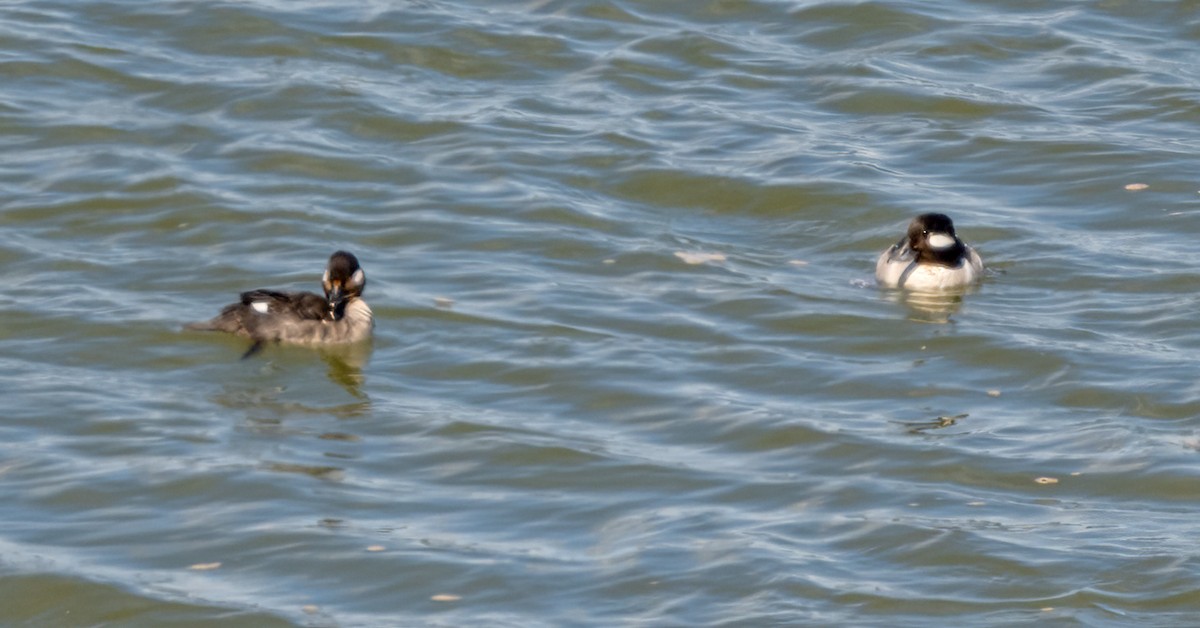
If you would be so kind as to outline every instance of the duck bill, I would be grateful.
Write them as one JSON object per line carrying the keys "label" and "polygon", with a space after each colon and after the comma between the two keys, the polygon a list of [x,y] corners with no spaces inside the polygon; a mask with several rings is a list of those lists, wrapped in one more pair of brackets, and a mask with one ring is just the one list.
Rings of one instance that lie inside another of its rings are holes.
{"label": "duck bill", "polygon": [[336,319],[338,312],[345,300],[345,296],[340,286],[334,284],[327,292],[327,302],[329,309],[329,314],[331,319]]}
{"label": "duck bill", "polygon": [[953,237],[943,233],[933,233],[928,236],[928,242],[931,248],[939,250],[950,248],[956,243],[956,239]]}

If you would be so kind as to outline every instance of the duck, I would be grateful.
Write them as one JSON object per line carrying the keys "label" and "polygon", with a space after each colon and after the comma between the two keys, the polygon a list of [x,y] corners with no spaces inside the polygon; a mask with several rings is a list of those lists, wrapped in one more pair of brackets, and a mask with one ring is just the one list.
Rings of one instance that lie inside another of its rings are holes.
{"label": "duck", "polygon": [[906,235],[881,253],[876,264],[876,280],[882,287],[923,291],[939,291],[961,289],[976,283],[983,276],[984,266],[979,254],[957,237],[951,217],[940,213],[926,213],[917,216],[909,224]]}
{"label": "duck", "polygon": [[340,249],[330,256],[322,280],[324,296],[310,292],[287,292],[259,289],[241,293],[239,302],[226,306],[211,320],[187,324],[185,329],[226,332],[250,339],[253,343],[242,358],[250,357],[269,342],[305,345],[342,345],[360,342],[371,338],[374,326],[373,313],[361,296],[367,280],[356,256]]}

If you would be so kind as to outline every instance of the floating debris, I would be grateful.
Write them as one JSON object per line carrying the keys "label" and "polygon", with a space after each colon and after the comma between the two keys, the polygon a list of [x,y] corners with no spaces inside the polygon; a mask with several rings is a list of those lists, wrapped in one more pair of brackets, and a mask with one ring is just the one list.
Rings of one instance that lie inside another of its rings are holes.
{"label": "floating debris", "polygon": [[440,297],[440,296],[433,299],[435,307],[446,309],[449,309],[453,307],[455,303],[454,299],[446,297]]}
{"label": "floating debris", "polygon": [[430,597],[432,601],[444,602],[448,602],[461,600],[461,596],[452,594],[437,594]]}
{"label": "floating debris", "polygon": [[301,607],[302,611],[307,614],[315,614],[319,612],[320,608],[316,605],[308,604],[310,605],[305,605]]}
{"label": "floating debris", "polygon": [[971,501],[973,502],[968,502],[966,505],[970,507],[981,507],[986,505],[986,502],[982,501]]}
{"label": "floating debris", "polygon": [[1140,191],[1148,188],[1150,185],[1143,183],[1131,183],[1124,186],[1124,189],[1130,191]]}
{"label": "floating debris", "polygon": [[909,428],[909,433],[922,433],[929,430],[938,429],[952,426],[956,424],[958,420],[966,418],[970,415],[965,413],[963,414],[948,416],[939,416],[930,421],[916,421],[912,422],[896,421],[896,422]]}
{"label": "floating debris", "polygon": [[356,442],[362,439],[357,436],[352,434],[337,432],[327,432],[319,435],[318,438],[322,440]]}
{"label": "floating debris", "polygon": [[1039,477],[1034,480],[1036,483],[1045,485],[1056,484],[1060,481],[1056,478],[1042,476],[1044,477]]}
{"label": "floating debris", "polygon": [[602,259],[602,264],[609,265],[615,264],[616,260],[612,258],[608,258],[603,260]]}
{"label": "floating debris", "polygon": [[201,571],[206,571],[218,569],[222,566],[222,562],[212,562],[210,563],[200,563],[189,566],[188,570]]}
{"label": "floating debris", "polygon": [[709,262],[718,262],[727,260],[725,255],[721,253],[701,253],[678,251],[673,254],[685,263],[691,265],[697,265]]}
{"label": "floating debris", "polygon": [[371,552],[383,552],[386,548],[382,545],[371,545],[366,548],[366,551]]}
{"label": "floating debris", "polygon": [[989,397],[1000,397],[1001,395],[1001,391],[996,389],[986,391],[986,393]]}
{"label": "floating debris", "polygon": [[951,416],[939,416],[936,420],[938,427],[947,427],[956,424],[958,420],[969,416],[967,413]]}
{"label": "floating debris", "polygon": [[799,260],[791,260],[787,263],[793,266],[801,267],[809,265],[809,261]]}

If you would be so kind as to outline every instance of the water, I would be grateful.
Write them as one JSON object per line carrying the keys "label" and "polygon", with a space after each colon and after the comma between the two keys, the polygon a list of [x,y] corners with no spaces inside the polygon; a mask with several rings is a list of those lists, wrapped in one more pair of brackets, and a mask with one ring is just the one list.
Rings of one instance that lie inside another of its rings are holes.
{"label": "water", "polygon": [[[1194,549],[1200,387],[1194,379],[1200,214],[1196,2],[635,2],[27,2],[0,6],[0,258],[6,290],[0,293],[0,514],[0,623],[7,625],[444,626],[677,625],[1184,625],[1200,610],[1200,563]],[[180,330],[250,288],[316,289],[324,259],[341,247],[363,260],[378,334],[370,351],[326,352],[277,346],[243,362],[244,341]],[[872,287],[873,258],[922,211],[947,212],[992,268],[982,287],[954,302],[925,307]]]}

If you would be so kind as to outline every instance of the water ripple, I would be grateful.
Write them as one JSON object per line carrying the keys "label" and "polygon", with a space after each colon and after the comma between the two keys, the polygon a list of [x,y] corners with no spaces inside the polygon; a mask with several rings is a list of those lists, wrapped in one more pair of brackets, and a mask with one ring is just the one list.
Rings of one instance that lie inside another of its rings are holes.
{"label": "water ripple", "polygon": [[[1189,555],[1200,389],[1191,379],[1196,270],[1196,24],[1185,3],[1077,5],[979,2],[938,8],[903,0],[856,3],[543,1],[516,3],[68,3],[36,0],[0,7],[1,260],[9,289],[0,296],[0,385],[7,393],[0,475],[6,480],[2,624],[214,621],[235,625],[684,625],[1177,624],[1191,618],[1196,567]],[[253,287],[316,290],[325,257],[347,247],[363,260],[379,329],[372,351],[345,352],[276,347],[243,362],[244,341],[179,331]],[[945,211],[992,269],[978,290],[935,305],[877,290],[871,283],[872,260],[921,211]]]}

